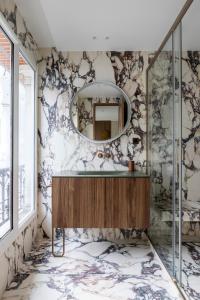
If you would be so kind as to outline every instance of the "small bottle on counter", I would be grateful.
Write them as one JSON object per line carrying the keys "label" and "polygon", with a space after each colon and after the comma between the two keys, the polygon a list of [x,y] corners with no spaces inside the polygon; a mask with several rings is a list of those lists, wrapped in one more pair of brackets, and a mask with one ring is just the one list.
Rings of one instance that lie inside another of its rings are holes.
{"label": "small bottle on counter", "polygon": [[128,170],[132,172],[134,171],[135,167],[135,162],[133,161],[128,161]]}

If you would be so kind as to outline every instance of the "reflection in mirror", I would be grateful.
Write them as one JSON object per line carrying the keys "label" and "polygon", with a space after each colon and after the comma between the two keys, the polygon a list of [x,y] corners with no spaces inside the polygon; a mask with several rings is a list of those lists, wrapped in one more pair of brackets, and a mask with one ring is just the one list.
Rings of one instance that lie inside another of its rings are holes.
{"label": "reflection in mirror", "polygon": [[80,90],[75,96],[72,102],[71,111],[71,117],[74,125],[77,131],[87,138],[94,141],[103,141],[112,140],[118,137],[126,128],[130,115],[130,111],[128,98],[120,88],[110,83],[100,82],[90,84]]}

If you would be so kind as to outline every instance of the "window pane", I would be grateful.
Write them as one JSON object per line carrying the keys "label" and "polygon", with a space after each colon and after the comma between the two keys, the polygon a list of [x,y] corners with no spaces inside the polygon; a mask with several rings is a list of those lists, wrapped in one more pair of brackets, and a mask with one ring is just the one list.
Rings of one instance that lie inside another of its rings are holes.
{"label": "window pane", "polygon": [[8,232],[12,227],[12,211],[11,207],[12,199],[12,138],[12,76],[12,43],[4,33],[0,27],[0,238]]}
{"label": "window pane", "polygon": [[19,186],[19,221],[21,221],[33,210],[34,206],[34,71],[21,54],[19,54]]}

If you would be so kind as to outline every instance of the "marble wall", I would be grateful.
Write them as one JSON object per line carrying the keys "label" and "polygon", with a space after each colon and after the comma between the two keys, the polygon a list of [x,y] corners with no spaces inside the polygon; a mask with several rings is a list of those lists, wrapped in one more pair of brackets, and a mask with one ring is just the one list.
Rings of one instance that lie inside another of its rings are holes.
{"label": "marble wall", "polygon": [[[149,126],[149,137],[151,152],[150,156],[151,162],[152,194],[153,198],[152,203],[151,217],[152,221],[152,233],[157,236],[165,234],[170,236],[171,234],[173,205],[172,205],[173,161],[173,126],[172,122],[173,116],[173,104],[172,60],[170,57],[172,53],[169,51],[160,54],[158,59],[149,73],[149,87],[150,91],[149,98],[149,118],[148,122]],[[182,174],[182,193],[183,197],[182,210],[182,227],[184,238],[195,237],[199,240],[200,234],[200,191],[199,187],[200,177],[200,152],[199,148],[200,134],[200,52],[194,51],[187,51],[182,54],[182,132],[183,173]],[[178,137],[179,134],[177,129],[180,123],[180,113],[177,109],[175,112],[175,133]],[[179,149],[176,143],[175,153],[177,158]],[[177,202],[177,209],[176,218],[179,219],[178,210],[178,200]],[[179,184],[176,184],[177,189]],[[178,90],[178,83],[176,87]]]}
{"label": "marble wall", "polygon": [[[35,239],[37,230],[37,218],[35,217],[27,226],[22,232],[20,231],[15,241],[10,245],[6,251],[0,254],[0,265],[1,269],[0,276],[0,299],[4,290],[10,283],[14,275],[19,269],[25,256],[26,256],[31,249],[33,240]],[[22,45],[26,50],[26,51],[31,58],[36,60],[37,54],[37,45],[24,20],[20,14],[13,0],[0,0],[0,11],[3,15],[7,21],[11,29],[14,31]]]}
{"label": "marble wall", "polygon": [[0,12],[2,13],[10,27],[16,35],[18,38],[21,44],[24,48],[28,54],[33,59],[37,57],[37,52],[38,48],[37,44],[27,26],[27,24],[24,19],[21,15],[14,1],[15,0],[1,0],[0,3]]}
{"label": "marble wall", "polygon": [[[62,53],[53,48],[51,49],[40,49],[40,58],[38,62],[39,74],[39,126],[38,130],[39,144],[39,158],[38,162],[39,176],[39,234],[43,236],[51,236],[51,176],[55,172],[67,169],[70,170],[122,170],[127,169],[127,161],[131,159],[135,160],[137,169],[145,169],[146,159],[146,111],[145,88],[145,72],[148,62],[148,52],[142,52],[66,52]],[[130,125],[126,132],[118,139],[110,143],[99,144],[89,143],[79,136],[73,129],[70,121],[69,112],[70,102],[73,96],[81,87],[90,82],[99,80],[112,81],[125,91],[130,98],[132,111],[132,115]],[[116,230],[105,230],[99,235],[105,237],[107,232],[109,237],[121,236],[124,231]],[[110,159],[98,158],[97,151],[104,151],[112,154]],[[98,238],[100,230],[96,229],[84,234]],[[133,138],[138,138],[139,142],[136,146],[133,142]],[[132,230],[130,230],[131,235],[136,232]]]}
{"label": "marble wall", "polygon": [[149,156],[151,179],[151,224],[150,233],[151,237],[158,241],[163,237],[171,234],[172,209],[173,211],[172,200],[173,164],[173,125],[172,121],[173,117],[173,102],[172,59],[172,51],[162,51],[148,74],[148,111],[149,109],[148,120]]}
{"label": "marble wall", "polygon": [[0,276],[0,299],[5,289],[8,287],[12,280],[14,276],[20,269],[23,264],[23,261],[32,248],[33,241],[35,240],[37,233],[37,217],[35,217],[27,226],[22,232],[21,231],[14,242],[7,248],[5,252],[0,255],[0,265],[1,269]]}
{"label": "marble wall", "polygon": [[200,51],[188,51],[183,53],[182,62],[182,87],[183,103],[182,101],[183,109],[183,137],[182,141],[183,151],[183,199],[184,217],[183,232],[185,235],[196,236],[200,237],[200,189],[199,185],[200,181]]}

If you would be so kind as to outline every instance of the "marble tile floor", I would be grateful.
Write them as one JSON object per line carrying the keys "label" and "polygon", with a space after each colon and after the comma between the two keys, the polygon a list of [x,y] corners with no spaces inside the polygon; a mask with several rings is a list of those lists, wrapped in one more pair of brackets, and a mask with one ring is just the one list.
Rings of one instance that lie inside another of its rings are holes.
{"label": "marble tile floor", "polygon": [[182,244],[182,280],[183,288],[186,294],[190,300],[199,300],[200,298],[200,241],[199,243],[187,242],[188,243],[184,242]]}
{"label": "marble tile floor", "polygon": [[[71,300],[130,300],[134,299],[139,300],[177,300],[182,298],[166,271],[155,256],[147,239],[141,239],[113,241],[108,241],[104,240],[93,242],[83,242],[78,239],[66,239],[66,252],[64,257],[60,258],[53,257],[51,253],[51,241],[45,240],[36,244],[30,254],[25,260],[20,272],[17,275],[5,292],[2,299],[29,300],[51,299],[58,300],[66,299]],[[56,247],[60,247],[59,241],[56,241]]]}
{"label": "marble tile floor", "polygon": [[[185,293],[189,300],[200,300],[200,242],[183,242],[182,245],[182,287]],[[165,245],[161,247],[160,246],[156,247],[156,250],[163,262],[167,269],[170,270],[172,267],[172,247],[166,244],[167,245]]]}

